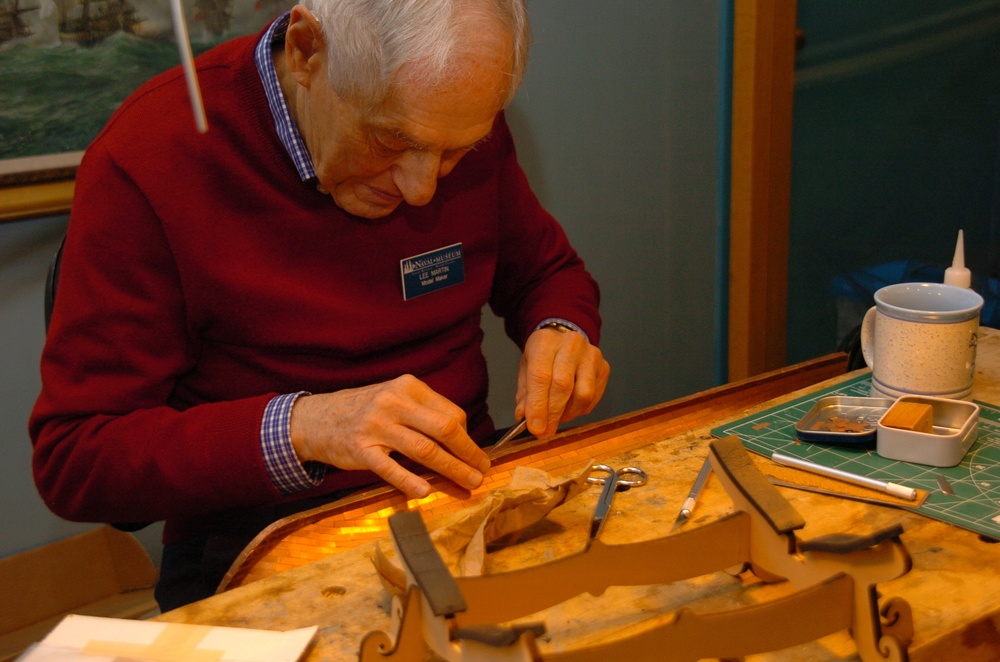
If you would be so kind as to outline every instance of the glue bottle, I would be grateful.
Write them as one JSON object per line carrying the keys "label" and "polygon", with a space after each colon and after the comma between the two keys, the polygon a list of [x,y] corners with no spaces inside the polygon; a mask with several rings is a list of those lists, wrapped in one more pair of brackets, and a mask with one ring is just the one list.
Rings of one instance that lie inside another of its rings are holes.
{"label": "glue bottle", "polygon": [[971,273],[969,269],[965,267],[963,230],[959,229],[958,236],[952,265],[945,270],[944,277],[944,283],[950,285],[967,288],[971,287]]}

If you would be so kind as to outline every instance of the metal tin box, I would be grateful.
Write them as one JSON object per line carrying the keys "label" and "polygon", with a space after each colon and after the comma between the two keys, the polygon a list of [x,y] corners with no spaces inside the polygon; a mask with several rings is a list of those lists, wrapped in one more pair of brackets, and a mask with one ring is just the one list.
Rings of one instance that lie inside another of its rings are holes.
{"label": "metal tin box", "polygon": [[909,402],[928,404],[932,409],[933,432],[924,432],[884,426],[880,418],[878,425],[876,452],[885,458],[939,467],[948,467],[958,465],[978,436],[980,406],[969,401],[925,396],[901,396],[896,403]]}
{"label": "metal tin box", "polygon": [[804,441],[844,445],[856,445],[869,444],[875,440],[877,431],[877,423],[894,401],[893,399],[838,396],[828,396],[819,399],[795,426],[797,436]]}

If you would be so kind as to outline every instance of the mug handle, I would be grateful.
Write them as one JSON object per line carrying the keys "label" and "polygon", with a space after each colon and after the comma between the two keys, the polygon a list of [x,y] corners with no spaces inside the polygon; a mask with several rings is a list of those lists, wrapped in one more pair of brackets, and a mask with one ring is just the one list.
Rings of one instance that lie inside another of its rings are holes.
{"label": "mug handle", "polygon": [[875,361],[874,350],[875,321],[876,307],[872,306],[866,313],[862,321],[860,335],[860,341],[862,353],[866,363],[870,369],[874,370]]}

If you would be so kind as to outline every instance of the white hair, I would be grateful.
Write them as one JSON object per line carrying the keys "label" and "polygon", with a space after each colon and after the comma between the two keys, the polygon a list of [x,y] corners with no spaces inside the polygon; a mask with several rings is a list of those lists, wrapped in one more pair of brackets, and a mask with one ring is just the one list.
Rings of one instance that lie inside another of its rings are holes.
{"label": "white hair", "polygon": [[526,70],[531,37],[525,0],[304,0],[304,4],[320,22],[326,40],[331,84],[338,95],[369,107],[377,106],[390,92],[403,65],[413,65],[406,73],[428,83],[443,82],[456,73],[452,65],[457,57],[474,50],[482,41],[482,19],[487,19],[510,44],[510,82],[503,101],[504,107],[512,101]]}

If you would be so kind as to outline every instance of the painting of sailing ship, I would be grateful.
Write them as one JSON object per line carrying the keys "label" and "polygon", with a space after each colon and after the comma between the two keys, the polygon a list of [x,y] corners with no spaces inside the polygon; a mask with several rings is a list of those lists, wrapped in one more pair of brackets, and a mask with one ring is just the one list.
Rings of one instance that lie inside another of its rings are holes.
{"label": "painting of sailing ship", "polygon": [[28,12],[39,10],[38,6],[21,6],[19,0],[0,0],[0,43],[30,36],[31,32],[26,21],[22,15]]}
{"label": "painting of sailing ship", "polygon": [[60,39],[85,45],[93,45],[118,32],[134,34],[136,26],[142,21],[134,5],[128,0],[59,0],[57,3],[59,19],[58,26]]}
{"label": "painting of sailing ship", "polygon": [[233,0],[195,0],[195,17],[212,35],[222,35],[229,29],[231,23]]}
{"label": "painting of sailing ship", "polygon": [[[168,0],[0,0],[0,187],[44,179],[46,174],[22,176],[19,170],[39,159],[61,154],[74,154],[85,149],[120,103],[139,85],[160,72],[179,64]],[[276,16],[293,6],[293,0],[183,0],[188,29],[195,55],[236,36],[256,33]]]}

